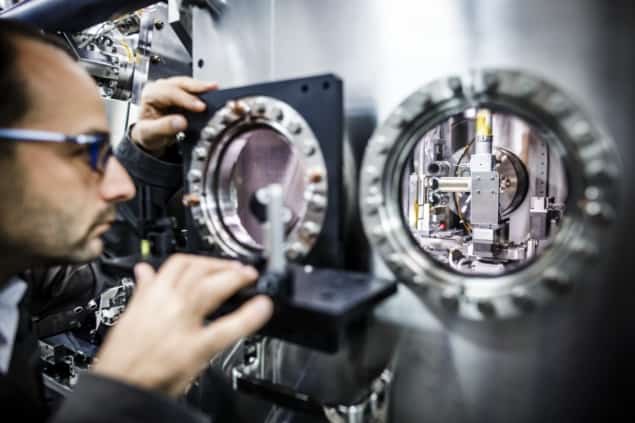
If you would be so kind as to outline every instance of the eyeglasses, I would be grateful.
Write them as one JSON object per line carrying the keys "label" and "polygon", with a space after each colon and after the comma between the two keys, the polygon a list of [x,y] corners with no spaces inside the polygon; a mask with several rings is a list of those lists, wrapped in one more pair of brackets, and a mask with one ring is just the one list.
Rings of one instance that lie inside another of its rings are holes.
{"label": "eyeglasses", "polygon": [[4,128],[0,128],[0,140],[24,142],[40,142],[63,143],[70,143],[88,146],[90,159],[89,163],[91,168],[95,171],[100,173],[104,171],[106,164],[112,153],[112,149],[110,145],[110,134],[106,132],[98,132],[86,134],[74,135],[69,135],[57,132],[24,129]]}

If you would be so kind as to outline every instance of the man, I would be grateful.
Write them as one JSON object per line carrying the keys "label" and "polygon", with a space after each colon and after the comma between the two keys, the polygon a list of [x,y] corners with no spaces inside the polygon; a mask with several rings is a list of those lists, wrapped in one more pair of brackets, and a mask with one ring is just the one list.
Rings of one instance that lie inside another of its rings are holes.
{"label": "man", "polygon": [[[135,193],[135,186],[117,159],[109,156],[104,134],[108,130],[105,111],[94,82],[66,53],[32,30],[10,22],[0,21],[0,192],[3,201],[0,210],[0,402],[6,415],[14,412],[28,421],[45,419],[48,413],[37,363],[38,358],[37,341],[30,327],[31,291],[42,300],[42,285],[54,296],[60,280],[65,286],[74,281],[70,275],[82,266],[58,266],[83,263],[93,260],[103,252],[102,236],[115,218],[115,205],[131,199]],[[175,401],[212,357],[240,338],[257,330],[268,320],[272,312],[271,300],[263,297],[255,298],[233,313],[205,325],[202,319],[238,290],[254,282],[258,274],[253,268],[226,261],[181,255],[172,257],[156,273],[149,265],[140,264],[135,268],[136,288],[126,312],[108,335],[89,374],[83,375],[75,390],[54,417],[55,421],[199,421],[200,416]],[[140,120],[130,134],[136,143],[126,139],[117,151],[143,156],[147,165],[166,154],[173,135],[188,125],[183,116],[165,114],[166,110],[175,107],[201,112],[205,107],[194,95],[215,87],[186,78],[175,78],[152,85],[144,94]],[[50,271],[30,271],[25,279],[17,276],[28,269],[55,266],[64,276],[51,285]]]}

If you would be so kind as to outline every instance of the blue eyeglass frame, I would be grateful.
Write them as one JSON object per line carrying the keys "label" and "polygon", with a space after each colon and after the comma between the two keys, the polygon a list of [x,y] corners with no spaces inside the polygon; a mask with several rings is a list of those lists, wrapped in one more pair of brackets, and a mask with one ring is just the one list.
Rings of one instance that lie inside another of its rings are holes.
{"label": "blue eyeglass frame", "polygon": [[[0,128],[0,140],[23,142],[39,142],[62,143],[69,143],[88,146],[90,158],[89,164],[93,170],[100,173],[104,171],[107,161],[112,155],[112,149],[110,145],[110,134],[106,132],[97,132],[85,134],[74,135],[70,135],[58,132],[25,129],[9,128]],[[107,149],[103,150],[105,144],[109,145]]]}

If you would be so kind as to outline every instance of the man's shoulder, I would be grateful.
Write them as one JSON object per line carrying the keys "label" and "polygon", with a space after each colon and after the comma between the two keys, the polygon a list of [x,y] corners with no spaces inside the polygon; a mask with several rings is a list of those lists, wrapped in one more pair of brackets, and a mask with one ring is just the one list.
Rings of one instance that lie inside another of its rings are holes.
{"label": "man's shoulder", "polygon": [[19,278],[13,277],[0,287],[0,374],[7,374],[12,356],[13,349],[20,318],[18,305],[21,301],[27,289],[26,283]]}

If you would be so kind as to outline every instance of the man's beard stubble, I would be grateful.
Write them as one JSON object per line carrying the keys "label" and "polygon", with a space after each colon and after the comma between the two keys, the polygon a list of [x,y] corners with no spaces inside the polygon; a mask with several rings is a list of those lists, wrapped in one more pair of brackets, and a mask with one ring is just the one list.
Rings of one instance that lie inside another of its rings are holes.
{"label": "man's beard stubble", "polygon": [[99,212],[97,216],[85,232],[82,238],[75,242],[72,251],[76,251],[76,254],[70,254],[67,256],[67,260],[75,263],[81,263],[90,261],[96,259],[103,251],[103,243],[100,251],[90,252],[88,248],[91,241],[96,238],[94,231],[101,225],[112,224],[116,216],[115,207],[111,205]]}
{"label": "man's beard stubble", "polygon": [[6,253],[28,263],[28,266],[46,267],[56,265],[85,263],[95,259],[102,253],[103,243],[100,249],[95,248],[91,250],[91,246],[97,238],[94,232],[98,226],[112,222],[116,216],[115,207],[111,205],[100,211],[89,226],[79,238],[73,229],[77,226],[78,215],[73,211],[61,210],[41,205],[41,207],[26,207],[21,211],[20,216],[14,216],[10,220],[14,222],[10,228],[4,227],[0,228],[0,253]]}

